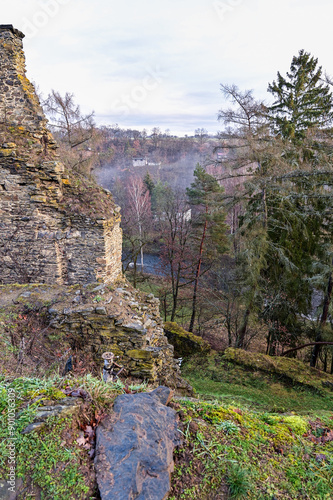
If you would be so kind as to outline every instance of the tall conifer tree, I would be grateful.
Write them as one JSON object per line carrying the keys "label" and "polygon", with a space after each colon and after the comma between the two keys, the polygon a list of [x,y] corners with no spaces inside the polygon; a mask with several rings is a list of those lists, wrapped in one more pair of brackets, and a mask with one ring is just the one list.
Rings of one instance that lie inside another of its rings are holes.
{"label": "tall conifer tree", "polygon": [[[333,185],[331,132],[330,128],[333,116],[333,98],[329,87],[322,78],[322,68],[318,66],[318,60],[302,49],[297,56],[293,57],[290,69],[285,78],[278,73],[277,81],[268,86],[268,90],[275,97],[275,101],[269,109],[269,116],[274,129],[285,141],[285,156],[292,168],[289,178],[293,192],[287,201],[291,203],[289,211],[295,215],[302,226],[301,232],[297,229],[286,235],[282,232],[277,236],[285,238],[285,246],[297,245],[297,251],[293,250],[298,259],[297,268],[303,271],[305,279],[314,274],[314,268],[320,263],[323,277],[331,284],[332,278],[331,269],[327,272],[331,252],[332,236],[332,217],[333,201],[331,192]],[[310,365],[315,366],[320,350],[320,345],[314,347]],[[321,319],[316,341],[322,341],[322,328],[326,322]],[[325,293],[324,309],[330,301],[327,290],[332,291],[332,287],[328,286]],[[294,146],[288,148],[288,143]]]}
{"label": "tall conifer tree", "polygon": [[332,189],[333,185],[332,145],[330,126],[332,119],[332,98],[328,86],[321,81],[322,69],[317,67],[317,60],[307,53],[300,51],[298,56],[293,58],[290,71],[285,78],[279,72],[277,81],[268,86],[275,99],[270,109],[256,103],[249,92],[242,93],[234,86],[222,86],[223,93],[239,107],[220,112],[220,117],[229,127],[224,138],[234,147],[235,154],[230,156],[230,176],[239,177],[239,171],[244,177],[242,188],[234,197],[233,203],[241,203],[243,207],[240,219],[241,224],[234,236],[238,241],[238,261],[245,263],[244,284],[245,313],[244,323],[239,333],[240,338],[245,333],[250,312],[256,310],[269,326],[270,330],[268,341],[270,353],[276,353],[276,341],[281,342],[281,331],[285,339],[297,343],[297,336],[303,329],[300,323],[301,315],[308,315],[311,307],[311,294],[314,287],[324,289],[331,270],[333,211]]}
{"label": "tall conifer tree", "polygon": [[333,104],[333,100],[329,86],[322,80],[322,69],[320,65],[318,68],[318,60],[303,50],[299,50],[299,55],[293,57],[289,72],[283,77],[278,71],[277,76],[277,80],[268,86],[268,91],[274,96],[275,100],[269,110],[275,130],[285,138],[296,141],[302,141],[305,137],[307,131],[312,128],[326,128],[331,124],[333,116],[332,110]]}

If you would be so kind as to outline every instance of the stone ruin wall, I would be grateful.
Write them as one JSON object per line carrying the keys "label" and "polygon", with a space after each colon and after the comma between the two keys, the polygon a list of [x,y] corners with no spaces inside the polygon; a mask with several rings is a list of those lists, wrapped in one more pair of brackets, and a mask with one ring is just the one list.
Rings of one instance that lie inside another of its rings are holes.
{"label": "stone ruin wall", "polygon": [[[121,253],[122,239],[120,227],[119,207],[113,204],[114,211],[105,217],[93,218],[74,211],[64,201],[72,184],[56,153],[57,146],[46,126],[47,121],[33,87],[25,75],[25,60],[22,41],[24,35],[10,25],[0,25],[0,227],[0,283],[34,282],[67,284],[91,282],[113,282],[121,273]],[[111,195],[100,188],[112,204]]]}
{"label": "stone ruin wall", "polygon": [[[73,285],[80,288],[73,297],[71,307],[61,305],[61,299],[54,299],[58,305],[47,310],[53,328],[70,343],[74,351],[77,347],[91,357],[97,365],[101,362],[101,354],[106,351],[114,351],[126,368],[128,375],[152,381],[166,383],[184,393],[190,393],[189,385],[180,377],[179,368],[173,359],[173,349],[164,335],[158,305],[159,301],[152,296],[146,299],[137,292],[118,288],[109,297],[108,288],[119,282],[126,283],[121,272],[122,236],[120,226],[120,208],[114,204],[110,193],[93,185],[94,195],[99,203],[104,199],[107,210],[103,216],[86,215],[84,211],[84,204],[73,207],[78,201],[73,175],[66,171],[56,152],[57,146],[46,126],[47,122],[33,87],[25,75],[25,61],[22,44],[23,34],[9,25],[0,25],[0,284],[0,292],[8,296],[15,295],[18,283],[36,283],[23,289],[22,296],[13,297],[13,302],[27,300],[28,304],[44,303],[43,297],[44,287],[54,289],[63,297],[71,296]],[[88,283],[102,282],[92,291],[100,295],[101,302],[99,307],[85,299]]]}

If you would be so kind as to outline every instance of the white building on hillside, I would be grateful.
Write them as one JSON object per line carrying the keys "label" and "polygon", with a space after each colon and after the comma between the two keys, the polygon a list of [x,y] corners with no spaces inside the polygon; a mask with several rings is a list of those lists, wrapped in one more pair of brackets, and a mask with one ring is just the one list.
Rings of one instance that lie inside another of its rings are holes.
{"label": "white building on hillside", "polygon": [[148,159],[145,157],[137,157],[132,159],[133,165],[133,167],[138,167],[147,166],[148,164]]}

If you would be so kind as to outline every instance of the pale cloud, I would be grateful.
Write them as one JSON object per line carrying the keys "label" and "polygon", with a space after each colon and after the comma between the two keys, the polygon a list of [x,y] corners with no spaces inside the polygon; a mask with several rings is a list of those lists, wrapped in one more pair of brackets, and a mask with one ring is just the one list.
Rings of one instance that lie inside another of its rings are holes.
{"label": "pale cloud", "polygon": [[215,117],[223,104],[219,88],[221,82],[238,84],[240,88],[253,88],[258,97],[268,99],[267,84],[275,78],[278,70],[283,73],[289,69],[291,59],[302,47],[316,56],[327,72],[333,74],[329,35],[333,9],[332,0],[319,0],[315,3],[305,0],[170,0],[165,2],[128,0],[122,2],[110,0],[14,0],[2,4],[2,22],[11,24],[29,34],[24,41],[29,76],[46,94],[53,88],[63,92],[73,92],[81,106],[87,112],[94,108],[99,123],[109,124],[118,122],[120,126],[146,128],[160,125],[175,132],[192,134],[195,128],[202,126],[213,132],[221,128]]}

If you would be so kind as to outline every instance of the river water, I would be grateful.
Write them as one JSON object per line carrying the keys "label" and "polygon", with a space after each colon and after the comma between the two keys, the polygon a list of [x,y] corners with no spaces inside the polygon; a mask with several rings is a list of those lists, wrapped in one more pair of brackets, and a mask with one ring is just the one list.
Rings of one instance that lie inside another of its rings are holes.
{"label": "river water", "polygon": [[[143,268],[143,272],[149,274],[159,275],[163,275],[160,265],[160,258],[158,255],[148,254],[144,254],[143,263],[144,264]],[[137,262],[137,270],[141,272],[141,261],[140,256]],[[133,267],[130,263],[130,268]]]}

